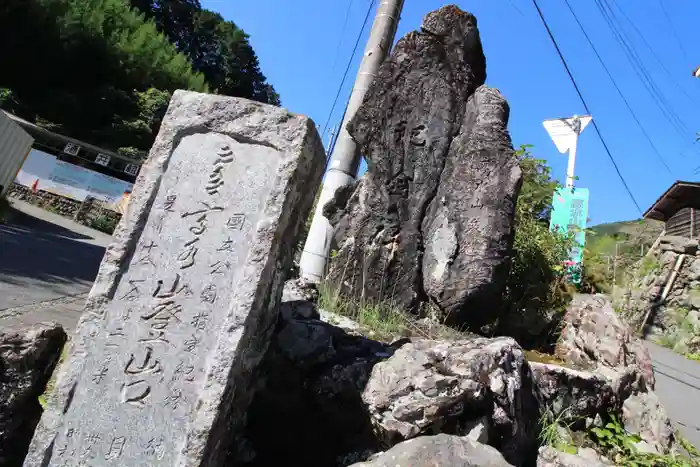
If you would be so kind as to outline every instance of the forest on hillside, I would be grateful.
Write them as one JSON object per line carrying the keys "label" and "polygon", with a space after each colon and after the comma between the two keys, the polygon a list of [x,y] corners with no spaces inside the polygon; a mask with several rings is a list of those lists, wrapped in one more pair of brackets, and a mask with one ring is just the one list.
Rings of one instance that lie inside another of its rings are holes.
{"label": "forest on hillside", "polygon": [[257,57],[244,31],[217,13],[202,8],[198,0],[3,0],[0,4],[0,39],[3,49],[0,55],[0,107],[50,130],[141,159],[150,148],[173,90],[185,89],[247,98],[276,105],[280,105],[280,98],[261,71]]}

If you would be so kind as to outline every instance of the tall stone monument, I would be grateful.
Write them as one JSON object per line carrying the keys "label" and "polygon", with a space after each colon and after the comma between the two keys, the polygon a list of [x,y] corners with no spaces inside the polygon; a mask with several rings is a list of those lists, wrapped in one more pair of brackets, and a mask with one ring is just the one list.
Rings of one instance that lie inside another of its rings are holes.
{"label": "tall stone monument", "polygon": [[298,234],[311,209],[324,167],[324,150],[312,121],[272,106],[241,99],[178,91],[174,95],[158,136],[136,184],[129,207],[104,258],[76,334],[70,355],[61,369],[55,391],[37,429],[24,465],[28,467],[97,466],[221,466],[251,398],[250,385],[274,327],[286,272],[291,265]]}

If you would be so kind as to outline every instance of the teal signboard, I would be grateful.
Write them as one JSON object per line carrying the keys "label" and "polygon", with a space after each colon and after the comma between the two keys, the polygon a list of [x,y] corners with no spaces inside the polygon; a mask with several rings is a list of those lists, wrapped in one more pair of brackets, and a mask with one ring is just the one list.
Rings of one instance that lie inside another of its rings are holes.
{"label": "teal signboard", "polygon": [[589,190],[585,188],[560,188],[553,194],[552,208],[550,222],[550,230],[556,230],[563,233],[573,232],[574,236],[575,244],[570,254],[569,269],[574,283],[580,283],[580,269],[583,258],[583,253],[585,242],[585,231],[588,212]]}

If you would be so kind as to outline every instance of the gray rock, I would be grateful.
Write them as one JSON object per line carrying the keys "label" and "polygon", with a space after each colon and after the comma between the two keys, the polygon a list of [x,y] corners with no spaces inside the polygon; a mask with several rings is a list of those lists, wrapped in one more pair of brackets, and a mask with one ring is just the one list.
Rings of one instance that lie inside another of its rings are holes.
{"label": "gray rock", "polygon": [[385,444],[391,445],[401,440],[441,432],[466,436],[473,428],[475,421],[487,420],[488,440],[512,463],[519,463],[522,458],[535,457],[538,408],[529,368],[524,359],[523,351],[513,339],[507,338],[476,338],[445,342],[424,340],[407,343],[397,350],[391,358],[376,365],[362,395],[378,434]]}
{"label": "gray rock", "polygon": [[588,372],[574,370],[552,364],[529,362],[538,391],[541,407],[547,407],[555,417],[561,417],[562,421],[574,423],[578,423],[588,417],[593,418],[597,416],[606,415],[609,410],[615,408],[619,402],[611,386],[604,377]]}
{"label": "gray rock", "polygon": [[609,381],[618,397],[623,400],[634,391],[653,389],[654,383],[653,369],[650,356],[640,339],[636,338],[629,327],[615,311],[607,298],[603,295],[579,295],[568,305],[560,338],[557,343],[555,353],[562,360],[587,370],[604,376]]}
{"label": "gray rock", "polygon": [[485,87],[485,62],[475,18],[452,5],[426,15],[421,32],[411,32],[397,43],[390,58],[385,61],[348,129],[368,161],[368,171],[356,186],[339,190],[323,210],[335,229],[334,244],[337,254],[330,260],[328,279],[347,296],[372,301],[389,301],[401,308],[417,312],[429,300],[439,305],[443,320],[458,324],[469,323],[473,329],[496,322],[505,280],[512,241],[514,211],[521,175],[507,130],[508,106],[497,90]]}
{"label": "gray rock", "polygon": [[644,393],[634,394],[625,400],[623,406],[623,421],[626,431],[637,434],[656,452],[660,454],[667,454],[672,447],[675,440],[674,429],[668,416],[655,393],[651,391]]}
{"label": "gray rock", "polygon": [[319,292],[315,284],[302,278],[295,278],[285,282],[283,293],[282,301],[304,301],[315,302],[318,300]]}
{"label": "gray rock", "polygon": [[576,454],[561,452],[549,446],[540,448],[537,463],[537,467],[611,467],[615,465],[605,458],[601,456],[592,449],[588,448],[579,448]]}
{"label": "gray rock", "polygon": [[223,465],[231,442],[244,423],[255,372],[268,345],[276,323],[285,276],[291,267],[298,234],[311,208],[324,166],[324,150],[312,121],[276,107],[242,99],[178,91],[173,96],[157,138],[135,186],[129,206],[106,253],[76,332],[77,336],[68,360],[61,368],[57,384],[57,395],[44,413],[32,443],[25,466],[122,466]]}
{"label": "gray rock", "polygon": [[698,290],[690,290],[688,294],[688,302],[689,306],[695,309],[700,309],[700,291]]}
{"label": "gray rock", "polygon": [[[263,467],[290,464],[314,467],[344,466],[366,458],[371,454],[382,450],[361,397],[374,365],[392,355],[395,347],[350,334],[336,326],[321,321],[317,312],[314,317],[309,311],[313,304],[300,302],[285,302],[280,308],[281,319],[255,379],[258,386],[247,415],[247,425],[230,460],[229,467]],[[242,451],[248,451],[248,459],[241,456]]]}
{"label": "gray rock", "polygon": [[661,238],[660,245],[660,250],[666,252],[670,251],[676,253],[694,255],[698,249],[698,241],[682,236],[665,236]]}
{"label": "gray rock", "polygon": [[24,329],[5,329],[0,335],[0,466],[15,467],[21,466],[30,444],[33,433],[42,413],[39,397],[44,391],[55,367],[67,338],[66,334],[59,324],[47,323]]}
{"label": "gray rock", "polygon": [[352,467],[395,467],[399,466],[422,467],[444,466],[455,467],[512,467],[497,450],[491,447],[477,442],[467,437],[461,437],[444,434],[433,436],[425,436],[402,442],[370,461],[356,464]]}

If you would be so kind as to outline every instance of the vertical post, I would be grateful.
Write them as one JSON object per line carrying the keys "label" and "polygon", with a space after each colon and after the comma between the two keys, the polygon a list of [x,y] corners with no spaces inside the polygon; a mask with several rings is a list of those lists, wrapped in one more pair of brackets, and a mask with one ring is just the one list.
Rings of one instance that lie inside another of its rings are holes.
{"label": "vertical post", "polygon": [[568,164],[567,171],[566,188],[574,188],[574,175],[576,155],[576,149],[578,137],[578,132],[575,137],[574,141],[572,145],[568,151]]}
{"label": "vertical post", "polygon": [[694,213],[695,209],[691,207],[690,210],[690,229],[689,236],[691,240],[694,238]]}
{"label": "vertical post", "polygon": [[323,206],[331,200],[338,188],[353,183],[357,174],[360,161],[359,149],[347,130],[346,125],[354,116],[361,104],[370,85],[374,79],[381,64],[387,56],[393,42],[404,0],[381,0],[377,12],[356,79],[347,107],[346,115],[341,125],[338,138],[330,160],[329,166],[300,261],[301,276],[313,282],[319,282],[323,277],[330,247],[332,229],[328,221],[323,215]]}

